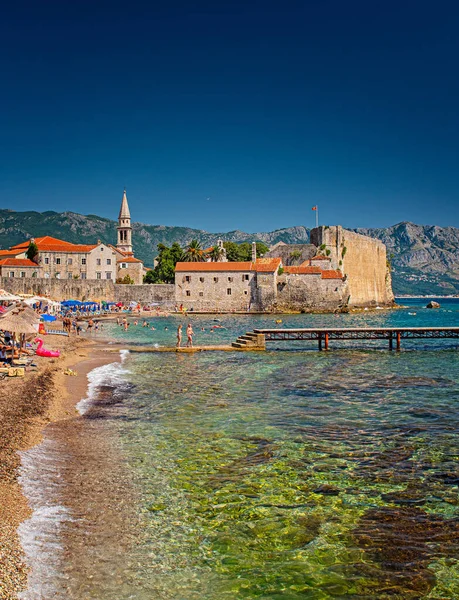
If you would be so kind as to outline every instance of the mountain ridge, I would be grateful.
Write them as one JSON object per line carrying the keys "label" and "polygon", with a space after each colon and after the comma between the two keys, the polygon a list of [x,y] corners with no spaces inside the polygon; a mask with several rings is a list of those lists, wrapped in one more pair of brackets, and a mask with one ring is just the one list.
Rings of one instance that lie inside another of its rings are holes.
{"label": "mountain ridge", "polygon": [[[459,228],[433,225],[418,225],[408,220],[385,228],[354,228],[353,231],[379,239],[386,244],[392,268],[393,286],[396,294],[442,295],[459,294]],[[52,211],[15,211],[11,209],[0,209],[0,248],[7,248],[26,239],[48,235],[64,239],[74,243],[94,243],[99,239],[106,243],[116,244],[116,221],[92,214],[84,215],[71,211],[58,212]],[[308,243],[310,229],[300,225],[263,232],[248,233],[238,229],[227,232],[208,232],[204,230],[179,226],[156,225],[133,222],[134,253],[148,266],[152,266],[159,242],[168,245],[177,242],[184,246],[196,237],[203,247],[214,245],[218,239],[236,242],[261,241],[271,246],[281,241],[288,243]]]}

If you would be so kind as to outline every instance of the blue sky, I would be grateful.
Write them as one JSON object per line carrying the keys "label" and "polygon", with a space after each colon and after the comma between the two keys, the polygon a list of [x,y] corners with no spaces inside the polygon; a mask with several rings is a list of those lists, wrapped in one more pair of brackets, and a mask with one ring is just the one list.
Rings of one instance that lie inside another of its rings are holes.
{"label": "blue sky", "polygon": [[133,219],[147,223],[191,226],[213,231],[238,229],[257,231],[315,223],[311,206],[319,204],[321,222],[352,227],[387,226],[405,220],[421,223],[459,226],[459,79],[456,72],[459,59],[459,6],[458,2],[321,0],[283,1],[138,1],[18,2],[2,6],[0,125],[0,207],[18,210],[71,210],[116,218],[124,185],[127,189]]}

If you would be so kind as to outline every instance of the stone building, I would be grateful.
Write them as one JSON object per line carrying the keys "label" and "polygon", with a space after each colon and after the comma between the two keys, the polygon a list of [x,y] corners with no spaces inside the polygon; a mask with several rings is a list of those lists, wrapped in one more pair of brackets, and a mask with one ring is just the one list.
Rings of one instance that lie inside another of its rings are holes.
{"label": "stone building", "polygon": [[275,294],[277,283],[277,273],[282,264],[280,258],[268,259],[256,259],[256,250],[252,254],[252,261],[244,262],[177,262],[175,270],[175,296],[177,305],[182,305],[189,310],[209,312],[258,310],[260,305],[265,305]]}
{"label": "stone building", "polygon": [[[49,236],[44,236],[26,241],[14,246],[7,252],[19,260],[27,260],[27,252],[30,242],[35,242],[39,252],[33,262],[36,265],[34,270],[29,263],[29,267],[21,277],[31,277],[65,279],[101,279],[114,280],[116,275],[116,254],[109,246],[100,242],[93,245],[84,245],[74,244]],[[4,251],[0,250],[0,259],[5,258]],[[12,270],[7,276],[14,277]]]}
{"label": "stone building", "polygon": [[278,244],[267,253],[263,259],[257,259],[254,248],[251,262],[233,262],[177,263],[175,276],[176,302],[190,309],[207,312],[224,311],[300,311],[304,312],[341,311],[354,307],[390,306],[393,302],[390,275],[386,262],[386,248],[380,241],[347,231],[340,227],[320,227],[311,232],[311,244],[299,245]]}
{"label": "stone building", "polygon": [[2,256],[0,259],[0,277],[19,278],[34,278],[38,277],[39,271],[38,265],[34,262],[26,258],[6,257]]}
{"label": "stone building", "polygon": [[117,281],[121,281],[128,276],[133,283],[138,285],[143,283],[143,277],[145,273],[143,262],[134,256],[132,241],[132,232],[131,219],[126,190],[124,190],[118,219],[117,236],[117,246],[111,246],[116,253],[116,277]]}
{"label": "stone building", "polygon": [[349,307],[360,307],[389,306],[393,304],[394,300],[391,283],[391,275],[387,260],[386,246],[379,240],[350,231],[338,226],[322,226],[311,230],[311,242],[330,259],[331,264],[333,269],[340,269],[347,279],[349,291]]}
{"label": "stone building", "polygon": [[[113,246],[99,241],[95,245],[75,244],[49,236],[45,236],[28,240],[14,246],[7,250],[0,250],[0,276],[8,277],[56,279],[109,280],[119,280],[128,275],[135,284],[143,284],[144,269],[142,261],[136,258],[133,253],[131,220],[126,191],[124,191],[118,219],[117,236],[117,245]],[[39,250],[37,255],[32,262],[26,256],[29,245],[33,241]]]}

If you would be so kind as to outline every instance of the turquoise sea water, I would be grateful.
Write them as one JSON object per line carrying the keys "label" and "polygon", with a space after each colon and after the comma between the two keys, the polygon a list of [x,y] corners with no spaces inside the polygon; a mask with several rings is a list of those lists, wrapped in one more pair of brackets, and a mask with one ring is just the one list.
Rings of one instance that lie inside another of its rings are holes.
{"label": "turquoise sea water", "polygon": [[[137,518],[135,542],[127,546],[116,585],[106,564],[118,561],[109,544],[94,553],[89,583],[87,572],[72,572],[71,578],[82,579],[68,598],[206,600],[230,599],[423,598],[459,598],[459,382],[457,341],[405,343],[404,352],[389,352],[383,343],[343,344],[329,352],[318,353],[314,344],[274,343],[265,353],[130,354],[114,379],[101,371],[90,399],[91,409],[83,417],[98,435],[110,435],[132,478],[125,493]],[[441,300],[441,310],[422,309],[426,300],[402,300],[407,309],[348,315],[284,315],[280,327],[333,325],[338,326],[459,326],[459,300]],[[276,317],[215,316],[225,328],[210,332],[214,317],[191,316],[197,344],[229,342],[253,327],[274,327]],[[149,318],[154,330],[132,325],[127,333],[114,324],[105,326],[103,334],[131,343],[173,345],[178,321],[185,325],[189,317]],[[66,520],[66,535],[71,539],[73,526],[81,531],[81,522]],[[107,394],[117,398],[108,403]],[[115,534],[123,537],[122,526]]]}

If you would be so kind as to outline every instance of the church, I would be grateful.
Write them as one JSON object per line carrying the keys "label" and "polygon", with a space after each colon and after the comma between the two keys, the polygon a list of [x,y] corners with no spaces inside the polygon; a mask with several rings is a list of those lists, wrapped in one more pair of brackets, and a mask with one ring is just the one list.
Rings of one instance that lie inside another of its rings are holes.
{"label": "church", "polygon": [[[98,240],[96,244],[75,244],[49,236],[29,239],[6,250],[0,250],[0,276],[12,278],[26,278],[100,280],[105,279],[120,283],[142,284],[145,270],[142,261],[134,257],[132,242],[132,231],[131,220],[126,191],[124,189],[118,220],[116,246],[109,244],[105,244]],[[28,256],[29,245],[33,242],[39,252],[33,257]]]}
{"label": "church", "polygon": [[126,190],[124,190],[120,210],[118,217],[117,238],[117,246],[111,246],[116,253],[116,264],[117,268],[116,275],[116,281],[122,283],[127,283],[132,281],[136,284],[142,284],[144,275],[146,271],[144,268],[143,262],[134,256],[132,241],[132,232],[131,219]]}

